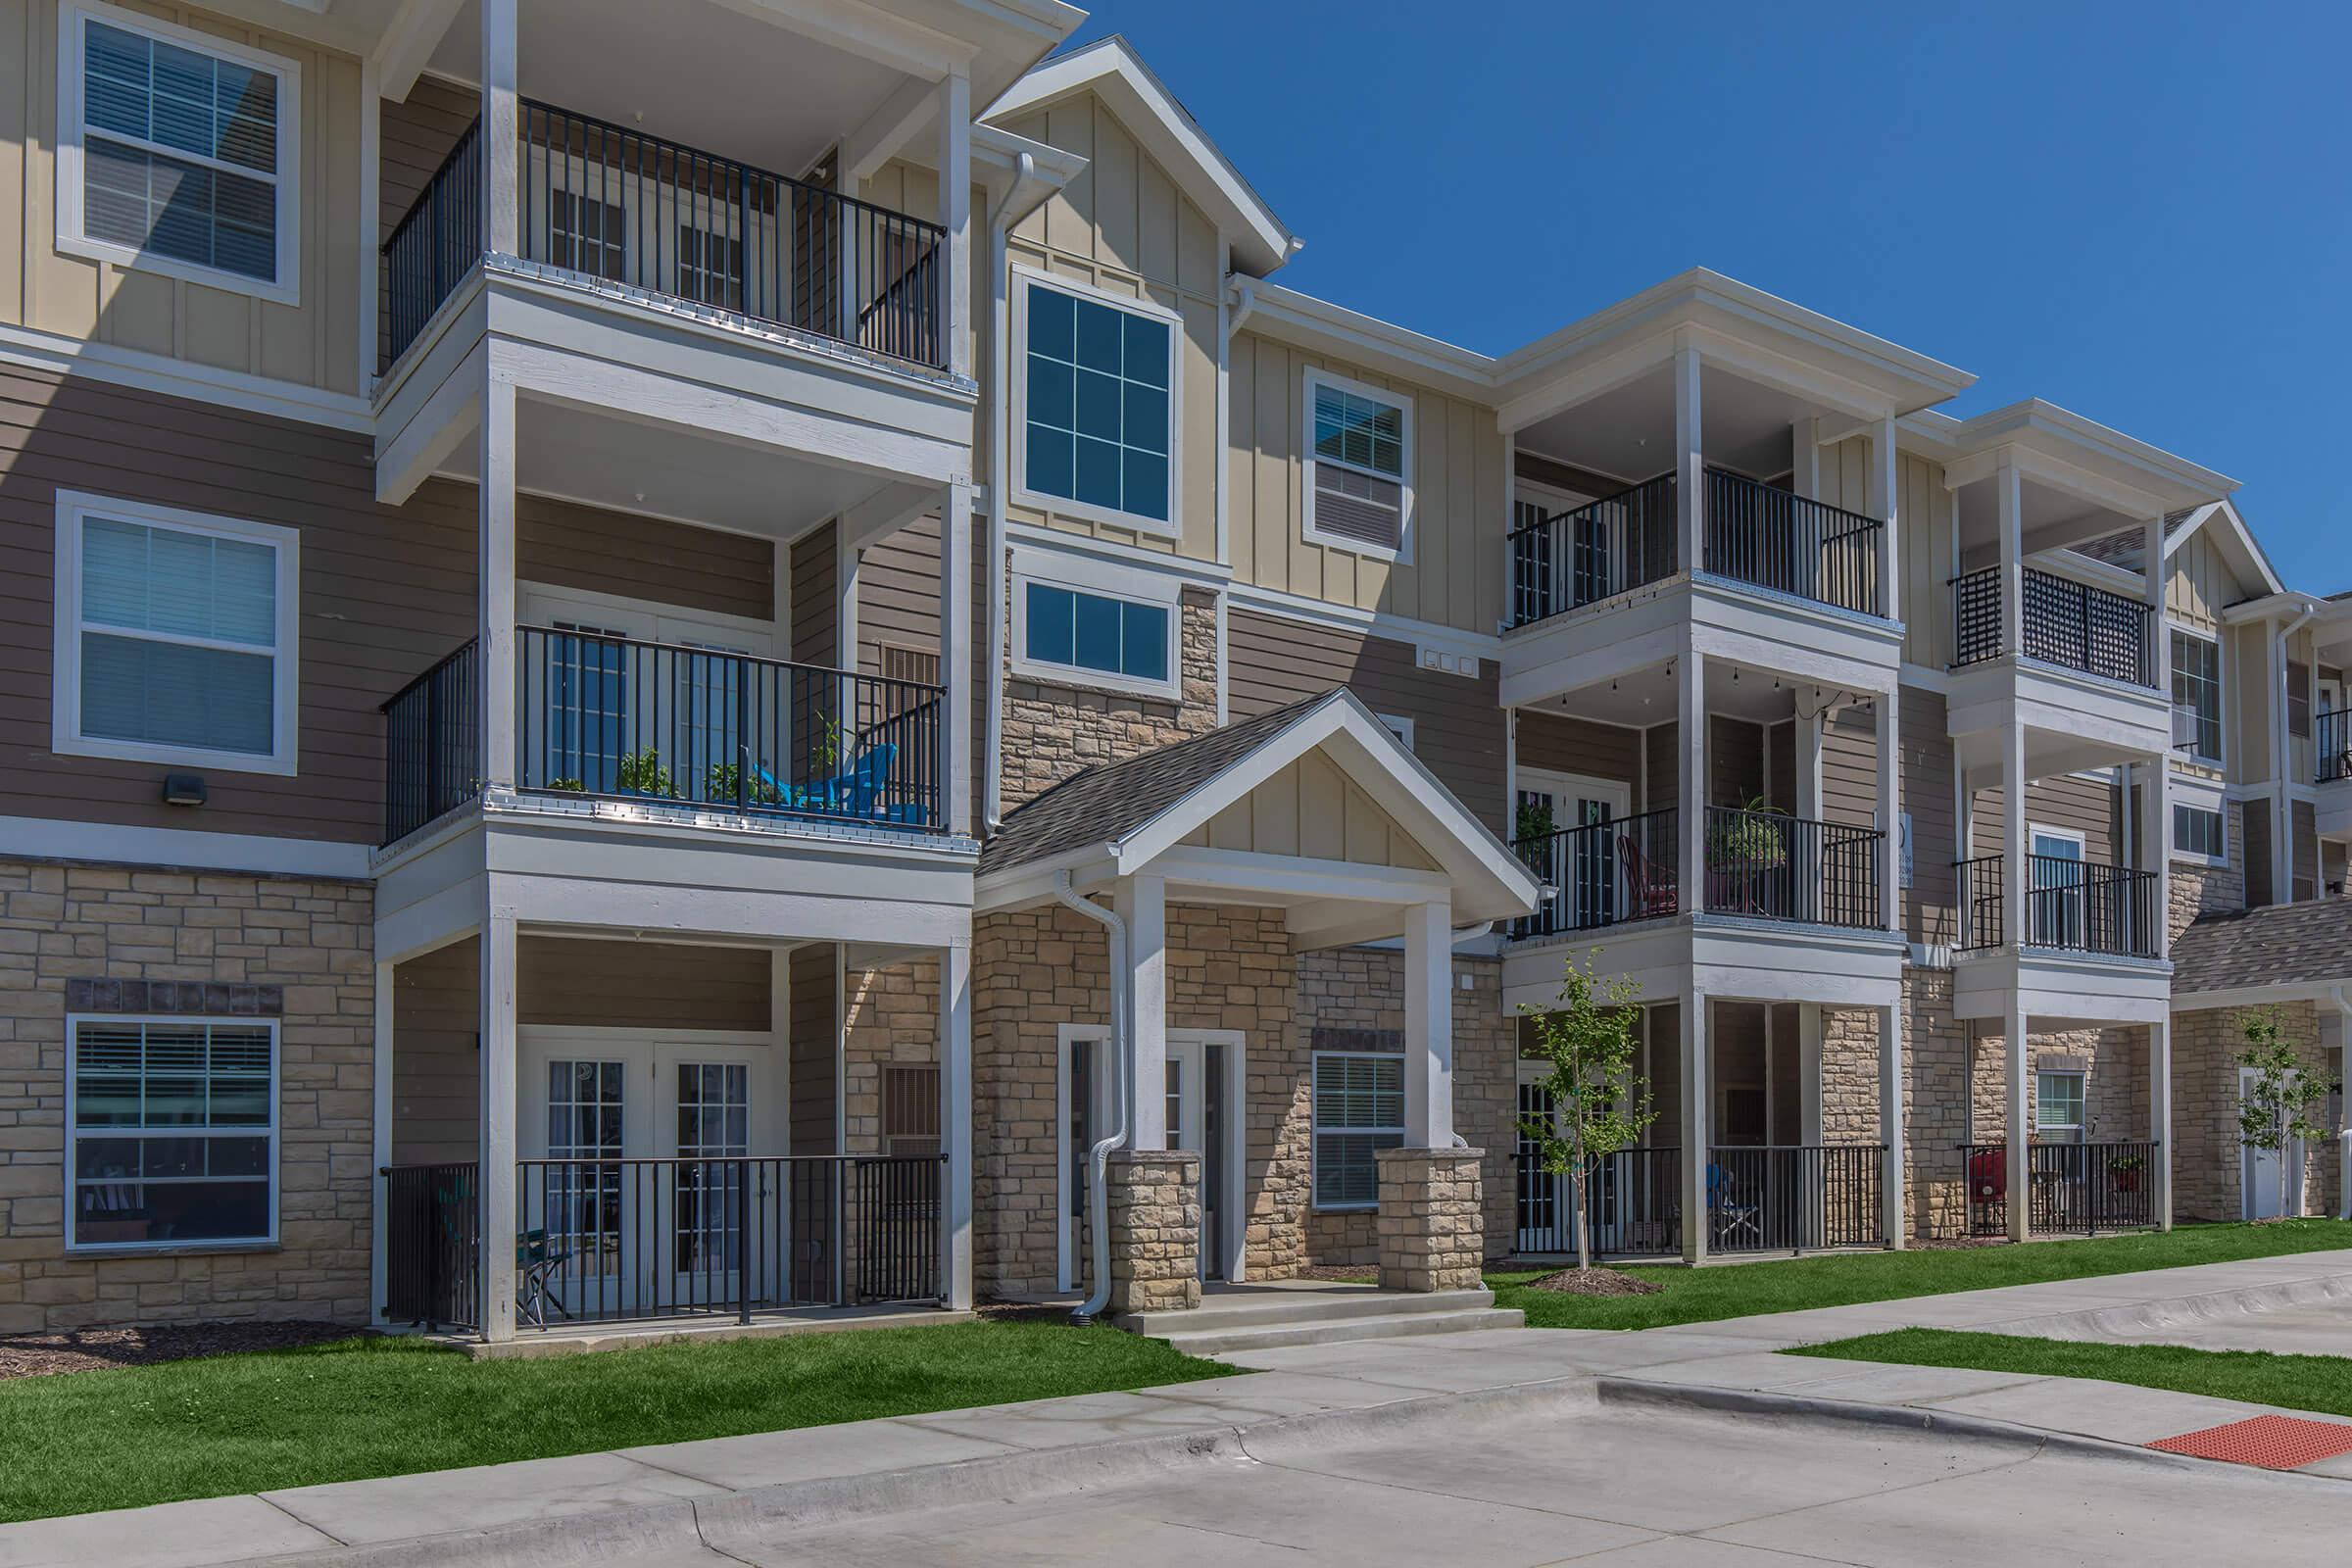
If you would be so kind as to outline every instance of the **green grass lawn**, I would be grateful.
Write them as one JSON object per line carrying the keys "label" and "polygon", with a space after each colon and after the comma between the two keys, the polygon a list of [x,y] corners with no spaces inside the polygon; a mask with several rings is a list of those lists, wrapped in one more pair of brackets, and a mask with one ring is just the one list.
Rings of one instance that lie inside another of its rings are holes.
{"label": "green grass lawn", "polygon": [[1522,1288],[1546,1270],[1498,1272],[1488,1276],[1500,1306],[1521,1308],[1533,1327],[1635,1329],[2040,1282],[2352,1247],[2352,1222],[2311,1219],[2261,1225],[2210,1225],[2153,1234],[1985,1248],[1863,1253],[1705,1267],[1639,1266],[1626,1270],[1663,1286],[1659,1295],[1593,1298]]}
{"label": "green grass lawn", "polygon": [[2094,1379],[2352,1417],[2352,1358],[2200,1348],[2169,1346],[2097,1344],[1931,1329],[1909,1329],[1800,1348],[1787,1353],[1845,1359]]}
{"label": "green grass lawn", "polygon": [[967,1325],[867,1330],[637,1349],[542,1360],[472,1361],[461,1353],[400,1339],[365,1339],[293,1350],[241,1354],[0,1382],[0,1519],[9,1521],[189,1498],[1189,1381],[1234,1370],[1106,1327],[1083,1330],[1053,1322],[985,1322]]}

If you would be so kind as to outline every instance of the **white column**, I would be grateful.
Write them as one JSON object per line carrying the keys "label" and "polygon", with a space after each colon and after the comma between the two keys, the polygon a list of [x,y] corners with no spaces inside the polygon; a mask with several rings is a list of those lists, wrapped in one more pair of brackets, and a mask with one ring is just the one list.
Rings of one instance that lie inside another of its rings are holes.
{"label": "white column", "polygon": [[972,1017],[970,990],[971,952],[968,946],[953,946],[939,950],[939,1038],[942,1148],[946,1158],[940,1215],[942,1286],[948,1307],[966,1310],[973,1302],[973,1144],[974,1140]]}
{"label": "white column", "polygon": [[1706,1178],[1710,1164],[1708,1151],[1711,1081],[1706,1023],[1707,996],[1694,988],[1683,1000],[1679,1009],[1681,1027],[1681,1190],[1684,1195],[1682,1251],[1687,1262],[1703,1262],[1708,1250],[1710,1218]]}
{"label": "white column", "polygon": [[2126,803],[2138,808],[2137,839],[2142,868],[2152,873],[2154,880],[2150,896],[2154,928],[2150,934],[2153,954],[2160,958],[2169,955],[2171,831],[2169,790],[2171,768],[2168,757],[2155,753],[2132,772],[2142,775],[2142,787],[2136,792],[2137,800]]}
{"label": "white column", "polygon": [[946,232],[947,264],[944,270],[944,322],[949,369],[959,376],[971,377],[973,370],[969,145],[971,121],[969,77],[959,69],[949,74],[940,83],[939,221]]}
{"label": "white column", "polygon": [[486,251],[509,256],[520,254],[518,46],[517,41],[517,0],[481,0],[481,148],[485,183],[483,240]]}
{"label": "white column", "polygon": [[1879,420],[1872,435],[1867,509],[1867,514],[1883,523],[1878,539],[1877,563],[1881,592],[1879,613],[1888,619],[1901,619],[1899,564],[1899,453],[1892,416]]}
{"label": "white column", "polygon": [[2170,636],[2165,623],[2166,597],[2170,569],[2164,559],[2165,525],[2162,515],[2149,519],[2143,526],[2143,589],[2147,612],[2150,683],[2170,701],[2172,688]]}
{"label": "white column", "polygon": [[1821,820],[1823,808],[1822,784],[1823,742],[1826,725],[1824,715],[1817,713],[1810,716],[1798,715],[1793,726],[1794,741],[1795,813],[1803,820]]}
{"label": "white column", "polygon": [[1821,499],[1819,426],[1818,416],[1808,416],[1792,421],[1792,458],[1791,482],[1793,493],[1804,499],[1817,500]]}
{"label": "white column", "polygon": [[386,1168],[392,1164],[396,1020],[395,964],[379,961],[373,965],[374,984],[371,1057],[372,1074],[370,1204],[371,1222],[371,1266],[368,1307],[370,1323],[383,1324],[387,1261]]}
{"label": "white column", "polygon": [[1906,1248],[1905,1150],[1908,1136],[1904,1110],[1902,1008],[1899,1004],[1879,1007],[1881,1130],[1886,1149],[1883,1182],[1883,1220],[1887,1246],[1898,1250]]}
{"label": "white column", "polygon": [[513,383],[491,368],[485,374],[481,407],[478,504],[478,662],[482,783],[492,789],[512,788],[516,781],[515,695],[518,687],[516,659],[515,513],[516,475],[515,431],[516,393]]}
{"label": "white column", "polygon": [[1142,874],[1118,880],[1114,894],[1114,909],[1126,926],[1129,956],[1133,1088],[1131,1147],[1139,1151],[1161,1151],[1168,1147],[1165,1089],[1167,1068],[1166,1014],[1165,879],[1157,875]]}
{"label": "white column", "polygon": [[2020,474],[2005,452],[1994,474],[1997,514],[1997,561],[2000,573],[2001,652],[2014,655],[2022,649],[2023,598],[2022,488]]}
{"label": "white column", "polygon": [[491,894],[479,935],[479,1162],[476,1181],[480,1206],[479,1242],[482,1336],[491,1343],[513,1339],[515,1325],[516,1282],[514,1239],[517,1234],[516,1139],[518,1109],[516,1093],[517,928],[512,908],[502,908],[495,893]]}
{"label": "white column", "polygon": [[1695,572],[1703,568],[1704,512],[1705,506],[1701,408],[1701,359],[1696,349],[1677,349],[1673,365],[1675,399],[1675,442],[1679,564],[1684,572]]}
{"label": "white column", "polygon": [[1404,935],[1405,1078],[1405,1148],[1446,1149],[1453,1145],[1452,934],[1450,902],[1414,905],[1407,909]]}
{"label": "white column", "polygon": [[2004,944],[2014,949],[2024,946],[2029,935],[2031,910],[2027,899],[2028,875],[2028,832],[2025,738],[2023,726],[2013,722],[2004,730],[2001,780],[2003,808],[2003,877]]}
{"label": "white column", "polygon": [[2173,1146],[2172,1139],[2171,1029],[2169,1015],[2149,1025],[2150,1137],[2156,1148],[2151,1173],[2151,1201],[2157,1225],[2165,1231],[2173,1228],[2172,1180]]}
{"label": "white column", "polygon": [[1704,656],[1687,647],[1680,659],[1677,687],[1679,751],[1678,787],[1680,819],[1679,850],[1679,908],[1687,914],[1703,909],[1706,779],[1706,717],[1704,696]]}
{"label": "white column", "polygon": [[968,834],[973,830],[973,791],[974,718],[972,668],[972,490],[967,480],[947,485],[943,501],[940,559],[941,679],[945,689],[942,768],[945,818],[952,833]]}
{"label": "white column", "polygon": [[1883,925],[1888,930],[1899,932],[1905,929],[1900,884],[1901,772],[1899,742],[1900,689],[1880,693],[1876,705],[1876,731],[1879,795],[1878,814],[1884,835],[1879,868]]}
{"label": "white column", "polygon": [[[2171,765],[2169,751],[2155,754],[2150,758],[2141,843],[2145,868],[2155,872],[2154,900],[2157,922],[2154,951],[2159,957],[2169,954],[2169,880],[2171,826],[2169,792]],[[2146,522],[2143,532],[2143,584],[2147,606],[2150,681],[2169,703],[2172,690],[2171,644],[2164,616],[2169,571],[2164,560],[2165,522],[2160,515]]]}
{"label": "white column", "polygon": [[2004,1025],[2004,1043],[2006,1051],[2006,1196],[2008,1235],[2012,1241],[2023,1242],[2029,1238],[2030,1209],[2029,1136],[2034,1112],[2029,1031],[2030,1021],[2016,992],[2012,991]]}
{"label": "white column", "polygon": [[1820,1004],[1798,1004],[1799,1029],[1799,1078],[1801,1097],[1800,1143],[1807,1147],[1818,1147],[1824,1143],[1824,1099],[1822,1090],[1823,1009]]}

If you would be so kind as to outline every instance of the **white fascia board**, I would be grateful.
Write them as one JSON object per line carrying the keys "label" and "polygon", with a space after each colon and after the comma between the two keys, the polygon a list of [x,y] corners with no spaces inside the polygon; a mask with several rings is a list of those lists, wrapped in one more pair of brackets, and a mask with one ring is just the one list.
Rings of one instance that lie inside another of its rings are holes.
{"label": "white fascia board", "polygon": [[2144,593],[2144,579],[2140,572],[2062,546],[2033,553],[2027,556],[2025,564],[2055,576],[2096,587],[2136,599]]}
{"label": "white fascia board", "polygon": [[2258,1006],[2301,1001],[2328,1003],[2332,1001],[2332,993],[2337,987],[2352,986],[2352,964],[2347,964],[2346,973],[2337,980],[2302,981],[2172,994],[2170,998],[2171,1010],[2176,1013],[2226,1008]]}
{"label": "white fascia board", "polygon": [[180,868],[340,880],[367,880],[370,875],[368,847],[364,844],[186,829],[116,825],[91,821],[0,815],[0,857],[38,861],[65,860],[159,868]]}
{"label": "white fascia board", "polygon": [[35,328],[0,323],[0,363],[66,375],[80,376],[114,385],[357,433],[372,430],[375,418],[369,402],[359,397],[142,351],[60,335]]}
{"label": "white fascia board", "polygon": [[1019,117],[1084,90],[1094,90],[1138,139],[1234,241],[1237,267],[1261,277],[1282,266],[1300,244],[1197,123],[1118,35],[1114,35],[1032,69],[976,118],[986,122]]}
{"label": "white fascia board", "polygon": [[2092,463],[2110,471],[2121,483],[2147,491],[2169,511],[2223,498],[2238,488],[2238,481],[2038,398],[2030,398],[1966,419],[1959,437],[1963,450],[1973,454],[2005,445],[2035,447],[2052,456],[2070,455],[2076,463]]}
{"label": "white fascia board", "polygon": [[1494,358],[1277,284],[1253,283],[1249,290],[1253,304],[1246,331],[1328,353],[1397,375],[1423,387],[1488,406],[1497,402]]}

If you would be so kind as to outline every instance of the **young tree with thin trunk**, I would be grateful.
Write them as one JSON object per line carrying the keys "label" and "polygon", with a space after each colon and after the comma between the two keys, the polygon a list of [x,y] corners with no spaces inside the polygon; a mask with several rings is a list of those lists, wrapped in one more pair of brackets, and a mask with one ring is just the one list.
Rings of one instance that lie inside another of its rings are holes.
{"label": "young tree with thin trunk", "polygon": [[2245,1048],[2236,1057],[2237,1063],[2254,1075],[2242,1088],[2240,1107],[2240,1137],[2242,1146],[2274,1154],[2279,1166],[2280,1214],[2299,1213],[2301,1171],[2292,1167],[2289,1151],[2327,1134],[2308,1114],[2326,1099],[2329,1087],[2321,1076],[2310,1071],[2286,1035],[2278,1010],[2273,1006],[2248,1015],[2244,1027]]}
{"label": "young tree with thin trunk", "polygon": [[1578,1268],[1592,1268],[1586,1188],[1601,1160],[1638,1143],[1655,1117],[1646,1083],[1634,1072],[1639,987],[1622,979],[1601,980],[1572,956],[1567,958],[1558,1004],[1550,1009],[1522,1005],[1535,1053],[1550,1064],[1540,1084],[1553,1105],[1550,1117],[1521,1116],[1520,1127],[1545,1172],[1568,1177],[1571,1185]]}

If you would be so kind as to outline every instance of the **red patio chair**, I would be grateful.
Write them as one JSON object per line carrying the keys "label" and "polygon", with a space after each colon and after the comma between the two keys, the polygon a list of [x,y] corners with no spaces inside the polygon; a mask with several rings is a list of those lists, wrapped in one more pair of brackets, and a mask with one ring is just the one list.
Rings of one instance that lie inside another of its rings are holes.
{"label": "red patio chair", "polygon": [[1628,921],[1673,914],[1678,909],[1679,892],[1674,876],[1663,873],[1650,861],[1636,843],[1633,834],[1621,833],[1616,838],[1627,886]]}

